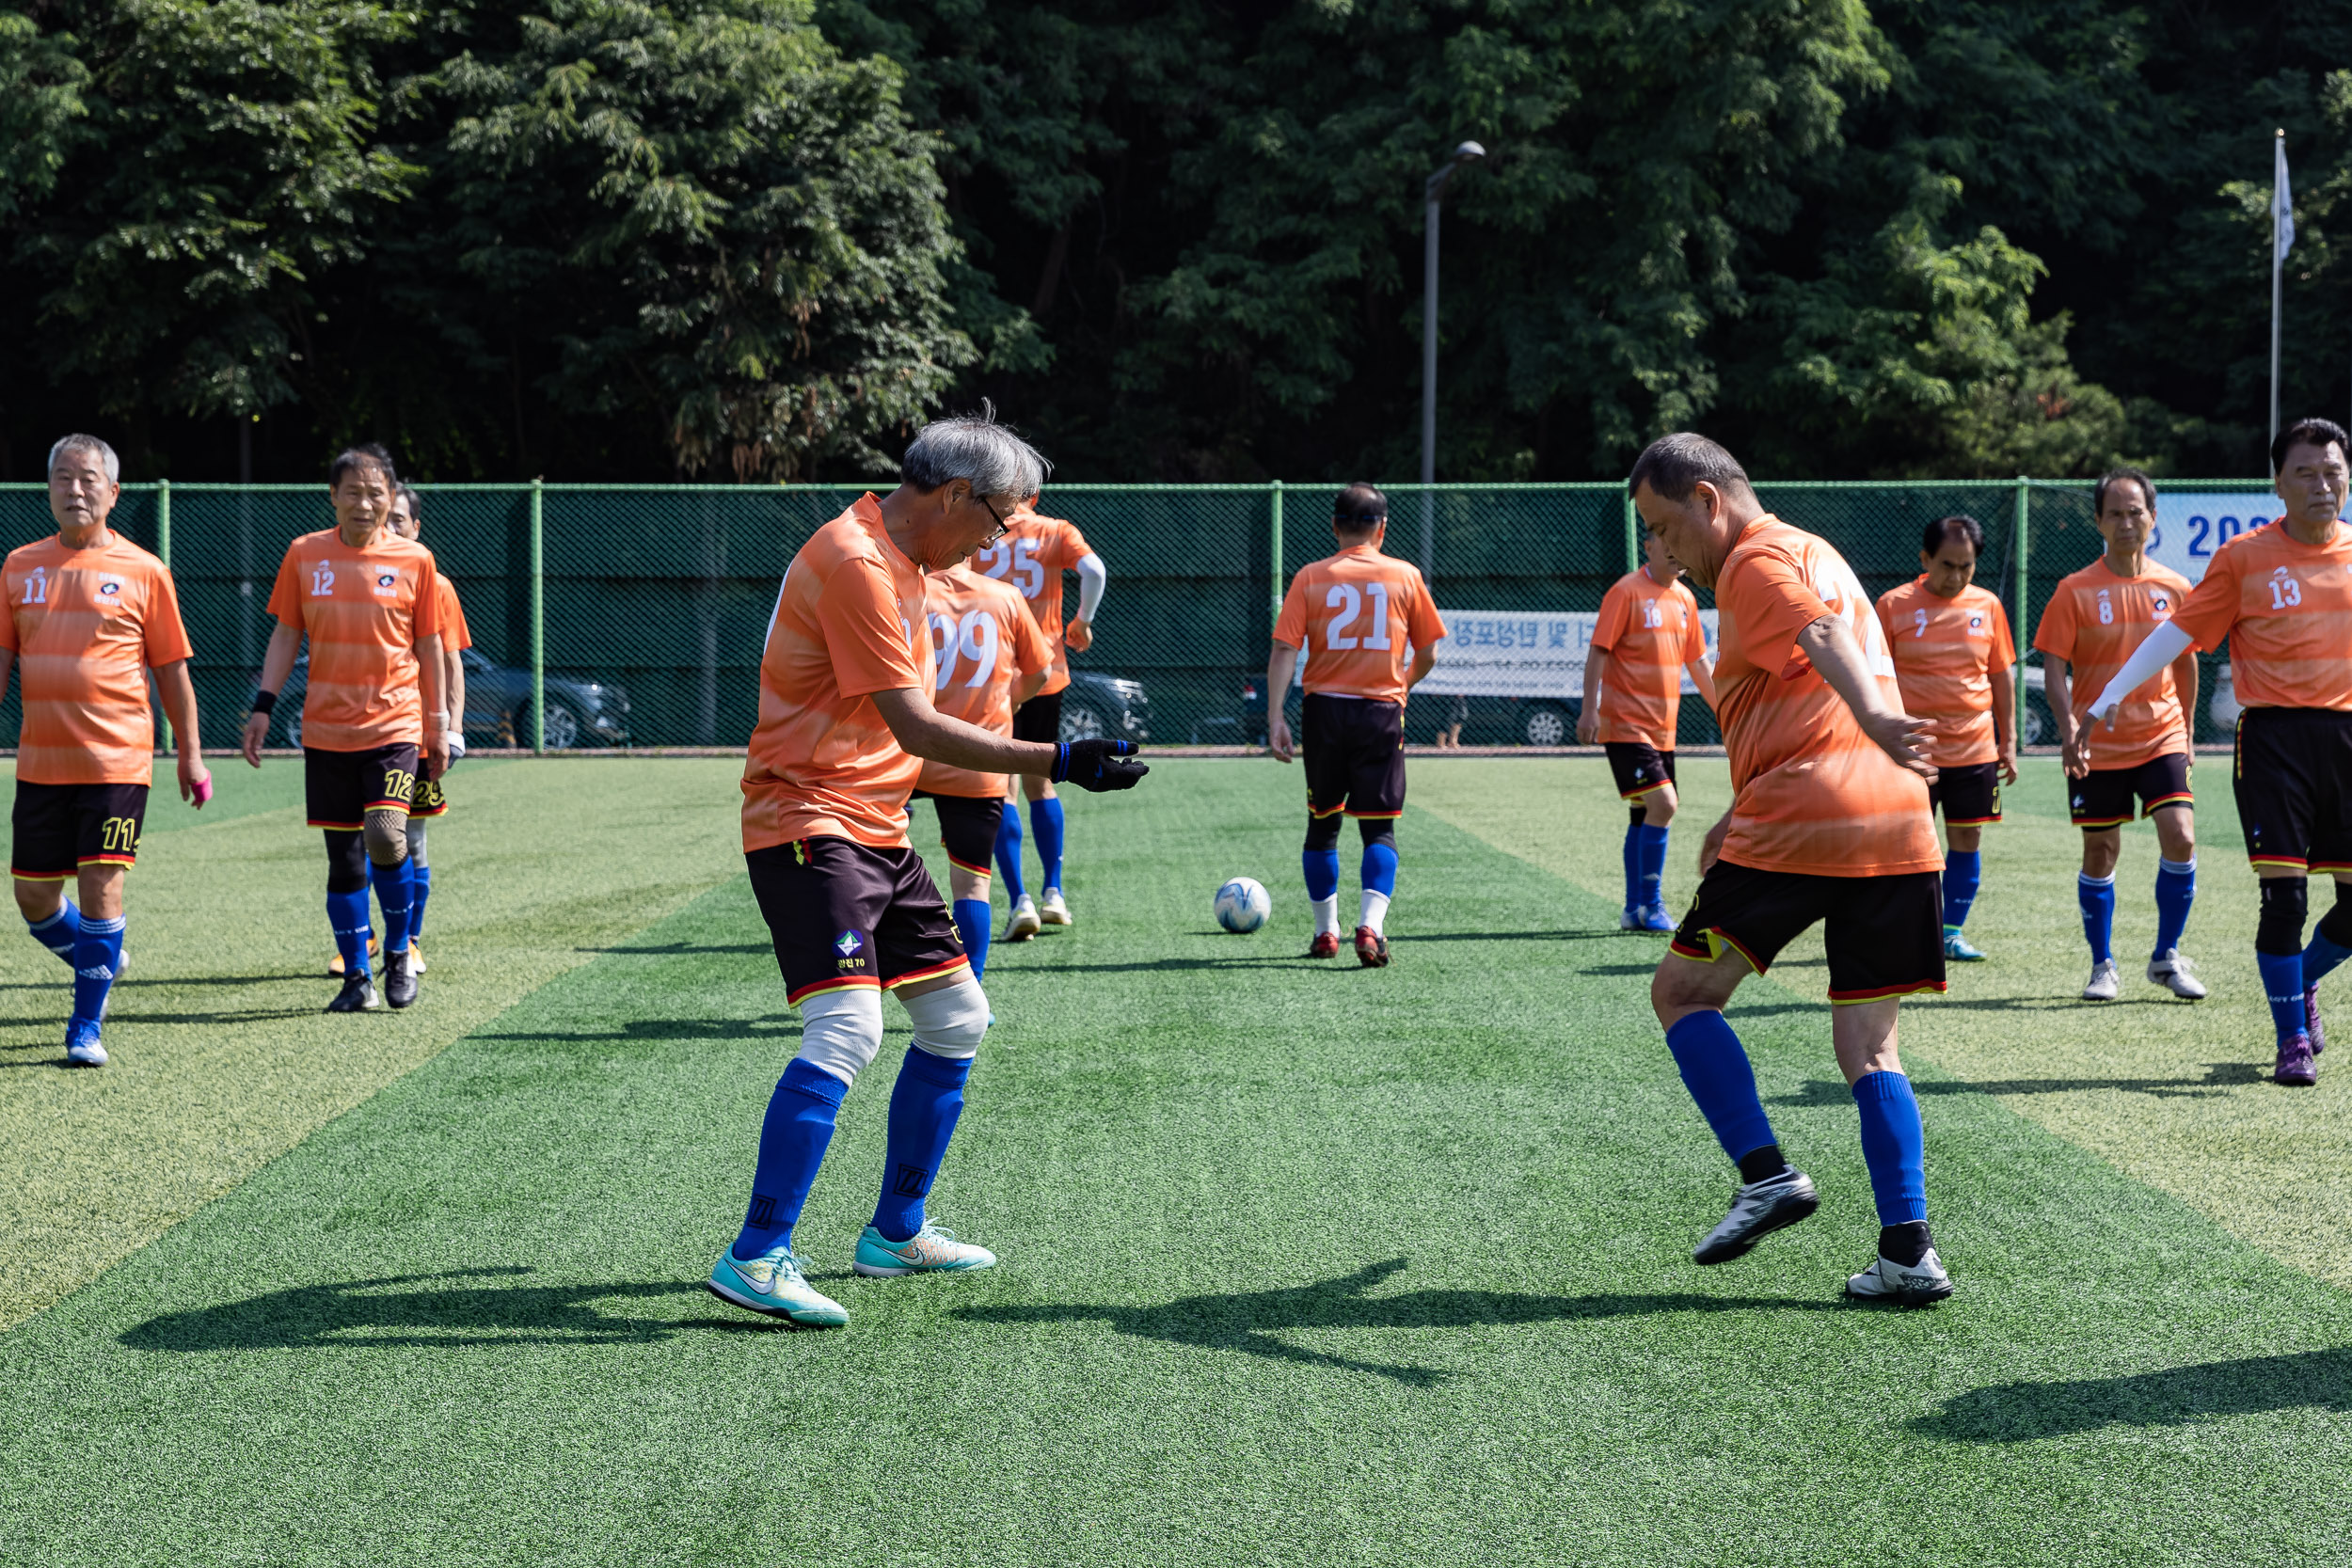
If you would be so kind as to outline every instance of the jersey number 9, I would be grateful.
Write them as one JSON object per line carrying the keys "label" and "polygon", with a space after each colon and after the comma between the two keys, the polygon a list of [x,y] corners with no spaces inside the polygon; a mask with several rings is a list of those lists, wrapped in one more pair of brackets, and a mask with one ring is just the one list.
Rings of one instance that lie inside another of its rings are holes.
{"label": "jersey number 9", "polygon": [[974,668],[962,684],[972,688],[982,687],[995,670],[1000,647],[1000,630],[995,617],[982,610],[972,610],[958,621],[937,612],[930,616],[933,638],[934,690],[945,690],[950,685],[960,658],[970,658]]}

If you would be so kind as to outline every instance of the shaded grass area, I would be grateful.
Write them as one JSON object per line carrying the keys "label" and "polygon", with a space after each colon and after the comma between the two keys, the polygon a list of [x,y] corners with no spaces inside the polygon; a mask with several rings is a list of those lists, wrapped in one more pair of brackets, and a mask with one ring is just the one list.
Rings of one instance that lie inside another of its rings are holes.
{"label": "shaded grass area", "polygon": [[[0,1338],[0,1558],[20,1561],[1730,1563],[2339,1562],[2352,1303],[1982,1095],[1928,1069],[1936,1226],[1963,1293],[1935,1313],[1871,1312],[1836,1299],[1876,1235],[1850,1102],[1825,1093],[1824,1020],[1809,1004],[1753,1006],[1740,1021],[1785,1137],[1824,1189],[1823,1212],[1732,1267],[1695,1270],[1686,1251],[1719,1213],[1731,1179],[1660,1049],[1640,980],[1661,939],[1602,935],[1615,906],[1418,810],[1409,816],[1391,969],[1305,962],[1295,774],[1204,762],[1162,766],[1140,791],[1072,805],[1073,928],[1000,953],[990,982],[997,1016],[934,1211],[1006,1258],[997,1271],[956,1278],[864,1282],[844,1268],[873,1198],[898,1014],[880,1068],[853,1090],[799,1239],[853,1318],[846,1334],[787,1334],[713,1303],[697,1282],[739,1219],[760,1109],[796,1038],[747,889],[733,879],[524,1001],[291,1151],[97,1284]],[[1276,889],[1276,923],[1253,940],[1209,934],[1212,890],[1239,872]]]}

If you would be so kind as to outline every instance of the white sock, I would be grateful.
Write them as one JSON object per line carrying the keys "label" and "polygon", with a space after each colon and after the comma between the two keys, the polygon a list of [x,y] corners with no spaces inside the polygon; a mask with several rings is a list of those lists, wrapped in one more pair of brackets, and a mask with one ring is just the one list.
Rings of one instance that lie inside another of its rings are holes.
{"label": "white sock", "polygon": [[1368,927],[1375,933],[1382,933],[1386,914],[1391,900],[1391,895],[1366,888],[1361,895],[1359,926]]}
{"label": "white sock", "polygon": [[1311,901],[1314,921],[1315,935],[1336,934],[1338,930],[1338,900],[1336,894],[1331,897]]}

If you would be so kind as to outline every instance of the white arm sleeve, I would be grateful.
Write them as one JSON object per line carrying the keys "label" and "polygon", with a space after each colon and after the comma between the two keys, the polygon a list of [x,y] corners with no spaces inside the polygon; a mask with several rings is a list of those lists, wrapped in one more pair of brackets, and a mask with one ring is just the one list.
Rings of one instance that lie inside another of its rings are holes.
{"label": "white arm sleeve", "polygon": [[2093,720],[2106,718],[2129,694],[2169,666],[2194,644],[2191,636],[2169,621],[2156,627],[2131,656],[2122,668],[2102,691],[2088,711]]}
{"label": "white arm sleeve", "polygon": [[1090,552],[1076,562],[1074,568],[1080,579],[1079,605],[1077,618],[1091,622],[1102,599],[1107,578],[1106,569],[1099,555]]}

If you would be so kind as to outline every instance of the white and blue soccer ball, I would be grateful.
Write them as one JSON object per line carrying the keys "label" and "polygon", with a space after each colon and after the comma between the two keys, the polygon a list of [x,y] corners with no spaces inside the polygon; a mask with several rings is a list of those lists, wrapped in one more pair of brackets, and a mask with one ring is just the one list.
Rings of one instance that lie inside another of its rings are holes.
{"label": "white and blue soccer ball", "polygon": [[1263,927],[1271,915],[1271,898],[1266,889],[1257,880],[1246,877],[1232,879],[1221,886],[1216,895],[1215,911],[1217,921],[1226,931],[1237,934],[1252,933]]}

